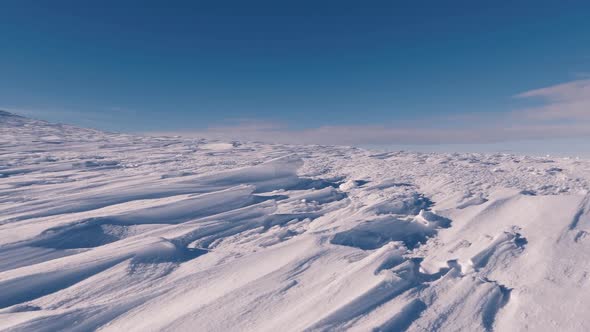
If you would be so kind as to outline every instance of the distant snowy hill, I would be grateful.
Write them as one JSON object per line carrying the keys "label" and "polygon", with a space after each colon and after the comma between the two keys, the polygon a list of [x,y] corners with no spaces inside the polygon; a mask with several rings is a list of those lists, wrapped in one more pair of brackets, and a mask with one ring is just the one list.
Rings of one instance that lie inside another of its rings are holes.
{"label": "distant snowy hill", "polygon": [[0,111],[0,329],[15,331],[306,331],[590,331],[590,292],[584,291],[590,284],[590,162],[585,160],[541,158],[500,154],[432,154],[405,152],[380,153],[349,147],[274,145],[244,142],[224,142],[172,137],[146,137],[109,133],[38,121]]}

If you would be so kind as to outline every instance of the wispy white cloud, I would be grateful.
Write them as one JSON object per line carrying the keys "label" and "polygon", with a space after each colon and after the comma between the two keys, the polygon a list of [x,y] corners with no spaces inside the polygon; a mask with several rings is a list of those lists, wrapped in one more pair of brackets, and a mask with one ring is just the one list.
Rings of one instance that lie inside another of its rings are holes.
{"label": "wispy white cloud", "polygon": [[527,91],[516,95],[516,97],[525,98],[538,97],[554,102],[567,101],[590,98],[590,80],[577,80],[569,82],[555,85],[543,88]]}
{"label": "wispy white cloud", "polygon": [[[465,113],[457,115],[419,120],[421,121],[375,125],[321,126],[313,128],[295,129],[283,123],[244,119],[234,119],[223,125],[212,126],[206,129],[151,133],[150,134],[178,135],[229,140],[242,140],[278,143],[308,144],[355,145],[375,144],[379,145],[396,144],[422,144],[489,143],[521,140],[586,137],[590,136],[590,79],[579,79],[573,81],[519,93],[514,98],[535,100],[539,105],[497,113]],[[6,110],[27,116],[55,121],[55,119],[76,117],[79,124],[96,127],[113,120],[102,112],[79,112],[61,109],[46,110],[14,108],[8,107]],[[121,115],[127,114],[130,118],[135,112],[119,107],[112,107],[111,110],[116,111]]]}
{"label": "wispy white cloud", "polygon": [[529,91],[516,95],[517,98],[530,98],[540,100],[543,105],[520,110],[519,113],[533,120],[543,120],[547,121],[554,120],[567,120],[571,121],[582,120],[590,120],[590,79],[583,79]]}
{"label": "wispy white cloud", "polygon": [[240,121],[228,125],[211,127],[204,130],[193,130],[159,134],[180,135],[228,140],[229,139],[283,143],[306,144],[361,145],[368,144],[420,144],[489,143],[521,140],[567,138],[590,136],[590,79],[574,81],[524,92],[514,96],[518,98],[531,98],[542,102],[539,106],[524,108],[502,113],[465,113],[459,116],[423,120],[419,122],[387,125],[377,125],[323,126],[305,129],[293,129],[284,124],[255,121]]}
{"label": "wispy white cloud", "polygon": [[561,138],[590,136],[590,125],[584,124],[577,125],[561,124],[531,125],[523,124],[517,124],[509,126],[491,126],[483,128],[443,128],[439,129],[414,127],[410,128],[401,128],[377,126],[327,126],[309,129],[294,130],[281,126],[272,129],[268,128],[260,129],[250,126],[246,127],[238,126],[217,127],[199,131],[164,132],[150,133],[157,135],[176,135],[226,140],[243,140],[276,143],[311,144],[343,145],[390,144],[431,144],[442,143],[446,144],[473,143],[490,143],[506,141],[552,138]]}

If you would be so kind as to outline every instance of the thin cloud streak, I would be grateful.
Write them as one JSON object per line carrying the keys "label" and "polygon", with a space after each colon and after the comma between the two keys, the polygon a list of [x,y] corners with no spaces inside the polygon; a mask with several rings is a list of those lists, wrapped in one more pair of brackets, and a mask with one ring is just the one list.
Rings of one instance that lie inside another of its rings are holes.
{"label": "thin cloud streak", "polygon": [[534,120],[548,121],[555,120],[577,121],[582,120],[590,120],[590,79],[583,79],[525,92],[514,96],[517,98],[537,99],[545,103],[540,106],[524,109],[517,112],[524,116]]}
{"label": "thin cloud streak", "polygon": [[273,143],[302,144],[351,145],[380,144],[437,144],[490,143],[520,140],[579,137],[590,136],[590,123],[576,125],[516,125],[504,127],[472,128],[447,128],[443,129],[419,128],[394,128],[374,126],[337,126],[298,130],[294,130],[278,126],[275,129],[233,126],[212,128],[202,131],[167,132],[149,133],[153,135],[176,135],[192,137],[202,137],[211,139],[257,141]]}
{"label": "thin cloud streak", "polygon": [[465,113],[458,117],[442,119],[432,119],[431,123],[423,124],[419,123],[385,126],[326,126],[304,129],[292,129],[283,124],[254,121],[245,121],[230,125],[213,127],[203,130],[151,133],[163,135],[176,135],[226,140],[242,140],[278,143],[343,145],[390,144],[436,144],[493,143],[526,140],[537,140],[563,138],[576,138],[590,136],[590,80],[583,79],[519,93],[515,98],[528,98],[541,100],[542,105],[534,107],[518,109],[504,113]]}

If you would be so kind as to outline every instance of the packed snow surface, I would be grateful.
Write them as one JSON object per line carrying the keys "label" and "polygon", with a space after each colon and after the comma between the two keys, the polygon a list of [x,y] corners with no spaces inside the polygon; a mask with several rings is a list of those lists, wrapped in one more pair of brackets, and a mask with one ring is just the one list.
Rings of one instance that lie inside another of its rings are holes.
{"label": "packed snow surface", "polygon": [[342,331],[590,331],[590,200],[589,196],[590,162],[582,160],[529,157],[500,154],[433,154],[402,152],[380,153],[349,147],[297,146],[124,135],[43,122],[0,112],[0,329],[15,331]]}

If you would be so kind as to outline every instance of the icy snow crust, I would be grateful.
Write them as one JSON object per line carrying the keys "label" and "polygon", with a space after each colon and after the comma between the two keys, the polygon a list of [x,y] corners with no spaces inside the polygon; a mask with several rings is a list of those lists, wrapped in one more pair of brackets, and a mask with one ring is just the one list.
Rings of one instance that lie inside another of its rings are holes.
{"label": "icy snow crust", "polygon": [[508,155],[393,153],[378,153],[349,147],[297,146],[146,137],[108,133],[33,120],[0,112],[0,329],[19,331],[162,331],[325,331],[330,330],[373,331],[590,331],[589,301],[590,235],[589,162],[572,159],[533,158]]}

